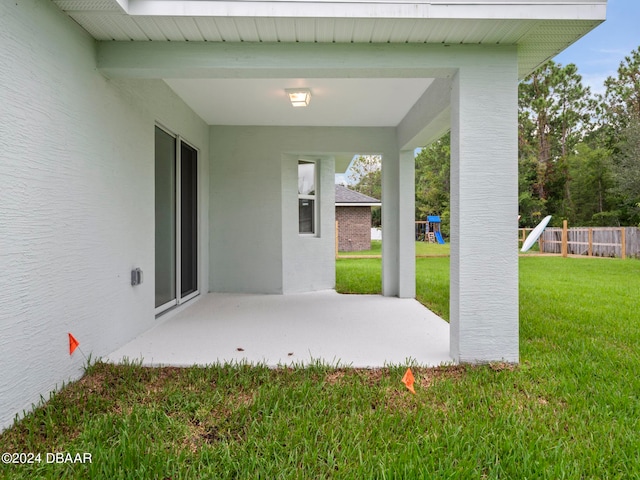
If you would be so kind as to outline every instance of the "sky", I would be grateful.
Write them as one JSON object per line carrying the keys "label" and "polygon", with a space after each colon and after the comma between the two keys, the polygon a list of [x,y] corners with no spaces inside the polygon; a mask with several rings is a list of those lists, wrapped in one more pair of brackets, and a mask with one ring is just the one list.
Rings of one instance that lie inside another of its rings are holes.
{"label": "sky", "polygon": [[604,80],[609,76],[616,76],[618,67],[625,57],[640,46],[640,0],[608,0],[607,9],[607,20],[553,59],[557,62],[566,65],[573,62],[578,68],[578,72],[583,78],[583,84],[590,86],[593,93],[604,93]]}

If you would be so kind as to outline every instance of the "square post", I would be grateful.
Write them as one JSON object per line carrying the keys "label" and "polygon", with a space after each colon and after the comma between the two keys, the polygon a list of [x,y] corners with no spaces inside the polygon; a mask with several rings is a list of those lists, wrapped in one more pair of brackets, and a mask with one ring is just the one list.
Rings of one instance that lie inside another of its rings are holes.
{"label": "square post", "polygon": [[415,298],[415,240],[414,236],[415,198],[415,163],[413,151],[402,151],[396,156],[384,156],[382,163],[382,277],[383,296],[397,296],[403,298]]}
{"label": "square post", "polygon": [[496,361],[519,362],[518,291],[518,252],[512,242],[517,232],[518,199],[517,124],[517,62],[515,49],[498,56],[487,56],[484,63],[461,68],[453,79],[451,105],[451,253],[450,320],[450,349],[452,357],[459,362],[487,362]]}

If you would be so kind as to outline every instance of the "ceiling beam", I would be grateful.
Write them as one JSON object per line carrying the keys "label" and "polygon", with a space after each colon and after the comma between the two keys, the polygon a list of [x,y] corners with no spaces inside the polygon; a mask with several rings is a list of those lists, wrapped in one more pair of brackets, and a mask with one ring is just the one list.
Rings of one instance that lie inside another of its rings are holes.
{"label": "ceiling beam", "polygon": [[440,78],[434,80],[421,97],[414,105],[397,127],[398,144],[401,150],[409,150],[425,146],[436,140],[450,129],[450,111],[451,79]]}
{"label": "ceiling beam", "polygon": [[107,77],[114,78],[360,78],[450,78],[458,68],[492,61],[515,52],[517,47],[509,46],[422,44],[345,44],[261,43],[169,42],[99,42],[97,49],[97,66]]}

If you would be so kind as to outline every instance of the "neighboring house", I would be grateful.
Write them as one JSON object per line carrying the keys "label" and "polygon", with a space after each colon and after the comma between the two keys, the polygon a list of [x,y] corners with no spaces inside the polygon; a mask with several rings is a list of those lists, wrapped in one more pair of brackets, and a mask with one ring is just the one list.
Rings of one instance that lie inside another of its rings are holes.
{"label": "neighboring house", "polygon": [[335,215],[338,231],[338,251],[354,251],[369,250],[371,246],[372,207],[381,205],[379,200],[355,191],[341,185],[335,185]]}
{"label": "neighboring house", "polygon": [[[160,312],[190,308],[189,299],[210,292],[242,292],[278,294],[335,288],[335,239],[334,174],[343,171],[356,153],[382,156],[383,295],[415,297],[414,190],[414,151],[451,130],[451,222],[450,353],[459,362],[518,361],[518,259],[514,241],[517,230],[517,81],[605,20],[606,0],[418,0],[409,4],[392,0],[339,2],[255,0],[22,0],[0,2],[0,389],[0,428],[56,387],[82,374],[83,357],[67,355],[67,332],[72,332],[94,358],[106,355],[155,325]],[[292,107],[286,89],[308,88],[297,101],[308,107]],[[143,283],[131,285],[131,270],[141,268]]]}

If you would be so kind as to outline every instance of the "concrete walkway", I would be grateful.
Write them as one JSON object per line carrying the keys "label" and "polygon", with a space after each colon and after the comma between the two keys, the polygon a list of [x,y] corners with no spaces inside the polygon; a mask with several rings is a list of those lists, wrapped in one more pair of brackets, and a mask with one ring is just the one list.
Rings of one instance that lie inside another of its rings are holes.
{"label": "concrete walkway", "polygon": [[270,366],[304,364],[317,360],[327,364],[356,367],[382,367],[389,364],[404,364],[408,361],[426,366],[435,366],[452,362],[449,352],[449,324],[414,300],[385,297],[374,295],[339,295],[334,290],[311,293],[288,295],[207,294],[198,299],[194,304],[164,321],[155,327],[109,355],[106,360],[117,363],[126,358],[130,360],[142,360],[143,365],[154,366],[161,365],[186,366],[230,362],[262,363]]}

